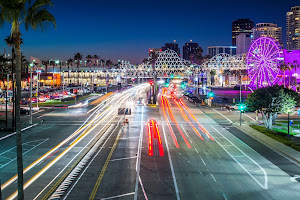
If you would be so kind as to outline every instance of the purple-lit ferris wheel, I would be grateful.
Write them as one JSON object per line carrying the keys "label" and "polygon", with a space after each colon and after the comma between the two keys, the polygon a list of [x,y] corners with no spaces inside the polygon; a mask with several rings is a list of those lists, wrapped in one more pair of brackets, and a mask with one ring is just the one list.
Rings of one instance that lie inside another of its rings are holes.
{"label": "purple-lit ferris wheel", "polygon": [[253,42],[249,49],[246,60],[246,64],[248,72],[248,75],[251,81],[251,85],[255,86],[259,88],[260,87],[270,86],[274,84],[280,71],[278,67],[281,60],[283,60],[283,53],[280,45],[278,41],[272,38],[266,37],[260,37]]}

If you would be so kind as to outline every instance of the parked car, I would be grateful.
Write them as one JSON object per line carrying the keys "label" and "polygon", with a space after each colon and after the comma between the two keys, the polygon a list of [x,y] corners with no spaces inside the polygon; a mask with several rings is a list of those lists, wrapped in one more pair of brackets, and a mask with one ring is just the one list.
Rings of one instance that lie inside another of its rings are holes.
{"label": "parked car", "polygon": [[233,111],[234,109],[234,107],[227,105],[222,105],[221,108],[222,109],[229,111]]}
{"label": "parked car", "polygon": [[[28,110],[24,108],[20,108],[20,114],[25,114],[29,115],[29,110]],[[11,110],[12,115],[13,114],[13,110]]]}
{"label": "parked car", "polygon": [[198,103],[202,101],[200,100],[195,96],[191,96],[193,97],[189,97],[189,101],[193,103]]}

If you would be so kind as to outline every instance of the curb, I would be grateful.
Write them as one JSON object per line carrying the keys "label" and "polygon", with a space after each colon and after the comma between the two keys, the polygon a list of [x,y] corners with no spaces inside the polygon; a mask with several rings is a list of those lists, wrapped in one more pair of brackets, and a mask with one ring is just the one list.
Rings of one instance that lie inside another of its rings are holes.
{"label": "curb", "polygon": [[[16,134],[16,132],[14,132],[12,133],[7,135],[0,138],[0,141],[12,136]],[[30,126],[26,127],[22,129],[21,128],[21,132],[36,126],[40,123],[35,123],[37,124],[34,124]]]}
{"label": "curb", "polygon": [[[260,138],[250,133],[247,132],[249,131],[244,130],[240,127],[236,125],[233,124],[234,126],[235,127],[241,131],[254,139],[259,142],[265,145],[275,151],[281,154],[282,154],[298,164],[300,164],[300,160],[299,160],[293,156],[288,153],[287,153],[279,148]],[[267,137],[275,143],[279,143],[280,145],[284,145],[284,144],[281,143],[267,136],[265,137]],[[247,126],[253,130],[256,131],[256,130],[249,126],[249,125],[245,125]],[[286,146],[287,148],[291,148],[292,150],[297,151],[293,149],[292,148],[285,145]],[[263,134],[261,133],[257,131],[258,133]]]}

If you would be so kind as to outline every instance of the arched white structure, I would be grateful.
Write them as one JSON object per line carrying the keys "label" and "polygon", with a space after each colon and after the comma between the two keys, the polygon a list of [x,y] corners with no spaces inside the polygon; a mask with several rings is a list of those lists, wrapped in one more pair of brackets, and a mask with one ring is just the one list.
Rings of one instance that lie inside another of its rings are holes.
{"label": "arched white structure", "polygon": [[[188,77],[188,74],[187,74],[189,67],[190,62],[180,58],[176,52],[172,50],[168,50],[160,52],[159,51],[155,65],[155,71],[154,73],[153,69],[151,62],[144,63],[138,66],[126,66],[123,68],[126,77],[150,78],[156,73],[158,78],[166,78],[172,76]],[[149,59],[150,61],[150,56]]]}
{"label": "arched white structure", "polygon": [[245,60],[245,56],[241,55],[232,56],[228,54],[224,53],[222,53],[213,57],[207,61],[202,64],[202,69],[207,70],[233,70],[246,69]]}

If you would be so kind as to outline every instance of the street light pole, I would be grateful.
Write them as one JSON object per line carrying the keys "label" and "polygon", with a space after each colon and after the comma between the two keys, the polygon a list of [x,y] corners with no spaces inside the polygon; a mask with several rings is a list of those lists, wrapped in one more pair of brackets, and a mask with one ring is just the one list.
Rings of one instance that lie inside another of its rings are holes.
{"label": "street light pole", "polygon": [[30,99],[29,97],[30,103],[29,102],[30,109],[30,115],[29,124],[32,124],[32,69],[33,65],[31,62],[30,67]]}
{"label": "street light pole", "polygon": [[289,129],[289,125],[290,123],[289,120],[290,122],[289,117],[289,111],[288,113],[288,136],[290,136]]}
{"label": "street light pole", "polygon": [[37,99],[36,97],[37,101],[37,108],[40,108],[38,107],[39,95],[39,71],[37,74]]}

